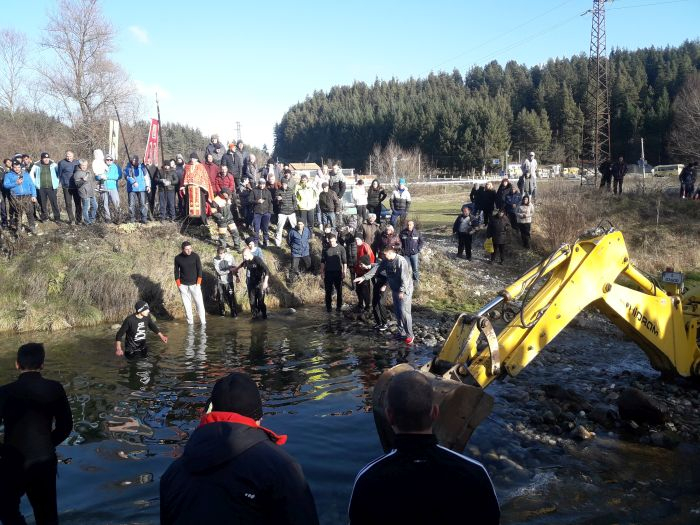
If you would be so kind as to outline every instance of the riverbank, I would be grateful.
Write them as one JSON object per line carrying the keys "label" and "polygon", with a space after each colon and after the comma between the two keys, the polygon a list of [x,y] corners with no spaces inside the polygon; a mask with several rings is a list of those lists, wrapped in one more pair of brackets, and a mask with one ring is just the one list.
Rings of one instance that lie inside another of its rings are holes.
{"label": "riverbank", "polygon": [[[203,286],[208,312],[217,314],[212,299],[216,281],[211,264],[216,249],[205,229],[193,228],[183,233],[175,223],[100,225],[89,228],[71,228],[64,224],[47,223],[39,225],[39,236],[24,236],[8,246],[12,254],[0,267],[0,331],[51,331],[118,322],[131,311],[138,298],[148,301],[158,319],[180,319],[185,314],[173,279],[172,261],[184,239],[191,240],[205,267]],[[512,233],[505,266],[486,264],[482,232],[475,237],[473,261],[457,260],[455,243],[451,238],[452,223],[461,203],[468,200],[468,188],[451,188],[448,194],[420,191],[411,210],[427,241],[421,256],[421,278],[414,297],[414,306],[438,316],[444,312],[473,311],[495,296],[497,292],[559,244],[573,240],[580,232],[607,218],[624,233],[633,262],[642,270],[654,275],[669,266],[685,271],[688,284],[700,282],[700,246],[691,240],[700,238],[700,206],[691,201],[681,201],[659,192],[643,194],[632,192],[621,198],[582,189],[576,184],[561,182],[542,184],[533,225],[533,251],[520,248],[516,234]],[[306,273],[293,284],[288,282],[289,249],[272,247],[263,251],[272,271],[271,286],[267,301],[271,308],[291,308],[324,302],[321,278]],[[312,243],[312,262],[316,270],[320,263],[320,239],[315,237]],[[246,311],[248,303],[243,284],[235,289],[239,304]],[[351,306],[356,300],[347,282],[343,295]]]}

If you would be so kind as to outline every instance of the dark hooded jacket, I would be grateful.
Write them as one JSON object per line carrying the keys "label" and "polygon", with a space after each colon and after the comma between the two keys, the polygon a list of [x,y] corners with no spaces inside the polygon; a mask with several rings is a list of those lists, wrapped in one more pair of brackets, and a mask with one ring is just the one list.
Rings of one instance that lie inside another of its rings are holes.
{"label": "dark hooded jacket", "polygon": [[[161,524],[231,524],[282,525],[286,524],[311,525],[319,524],[314,500],[299,464],[275,443],[280,442],[270,431],[244,424],[213,419],[217,422],[206,423],[195,430],[186,446],[182,457],[173,462],[163,475],[160,482],[160,506]],[[213,412],[210,416],[214,414],[238,414]]]}

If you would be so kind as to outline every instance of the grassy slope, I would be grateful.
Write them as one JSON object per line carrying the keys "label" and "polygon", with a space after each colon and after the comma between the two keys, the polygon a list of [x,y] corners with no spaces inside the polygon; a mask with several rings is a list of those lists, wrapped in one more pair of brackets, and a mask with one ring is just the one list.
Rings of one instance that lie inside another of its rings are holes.
{"label": "grassy slope", "polygon": [[[66,226],[40,225],[43,235],[22,239],[14,248],[14,256],[0,265],[0,331],[53,330],[121,321],[138,298],[147,299],[158,316],[183,317],[182,307],[172,276],[172,261],[183,239],[192,239],[205,267],[204,291],[207,298],[212,295],[215,281],[211,266],[215,246],[205,242],[205,232],[181,234],[175,225],[141,225],[99,226],[93,229],[71,229]],[[620,200],[581,189],[576,185],[544,187],[536,212],[533,241],[541,255],[560,242],[573,240],[580,231],[595,226],[601,218],[608,218],[624,232],[634,263],[652,274],[670,265],[683,270],[694,279],[700,278],[700,202],[683,202],[657,195],[627,195]],[[428,238],[428,245],[422,257],[421,285],[415,296],[415,304],[438,310],[473,310],[499,289],[499,282],[481,279],[488,273],[500,272],[500,283],[509,281],[536,260],[538,255],[512,247],[513,256],[507,267],[494,269],[479,261],[468,264],[455,260],[453,243],[449,239],[452,221],[468,194],[467,188],[439,188],[434,194],[417,196],[411,212]],[[273,272],[268,303],[271,307],[295,307],[303,304],[322,303],[323,295],[319,278],[307,274],[291,286],[286,283],[285,274],[289,264],[288,250],[273,248],[264,252]],[[320,243],[314,239],[312,255],[316,268],[319,262]],[[239,285],[237,291],[239,303],[248,308],[243,286]],[[354,303],[353,293],[346,289],[347,302]],[[476,241],[475,256],[483,255]]]}

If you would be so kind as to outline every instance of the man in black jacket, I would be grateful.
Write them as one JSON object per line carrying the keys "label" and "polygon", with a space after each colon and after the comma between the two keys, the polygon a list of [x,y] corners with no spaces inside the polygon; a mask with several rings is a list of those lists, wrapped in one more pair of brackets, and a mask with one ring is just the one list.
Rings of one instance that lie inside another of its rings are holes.
{"label": "man in black jacket", "polygon": [[238,371],[217,381],[213,389],[208,412],[204,414],[186,446],[183,455],[166,470],[160,481],[161,525],[230,523],[265,525],[318,525],[318,520],[314,500],[301,468],[295,460],[280,447],[288,440],[286,435],[278,435],[260,425],[263,415],[261,398],[256,385],[251,378]]}
{"label": "man in black jacket", "polygon": [[620,196],[622,193],[623,181],[625,176],[627,172],[627,166],[624,160],[623,156],[619,156],[618,160],[613,164],[611,168],[611,172],[613,180],[613,193],[617,195],[619,191]]}
{"label": "man in black jacket", "polygon": [[[368,464],[357,476],[349,504],[350,525],[377,524],[430,524],[469,523],[484,525],[497,525],[500,520],[499,504],[490,478],[482,464],[441,446],[432,433],[432,427],[439,414],[439,408],[433,401],[432,388],[427,378],[416,370],[395,375],[388,388],[386,415],[396,435],[394,450]],[[429,504],[407,504],[420,501],[432,502]],[[465,508],[470,510],[465,518]]]}
{"label": "man in black jacket", "polygon": [[412,277],[414,281],[419,281],[419,254],[423,246],[423,239],[419,230],[415,228],[415,221],[411,219],[407,221],[407,226],[399,235],[403,255],[410,264],[412,269]]}
{"label": "man in black jacket", "polygon": [[272,196],[270,192],[267,188],[265,179],[261,177],[258,181],[256,188],[251,191],[248,197],[253,213],[253,226],[255,234],[254,236],[256,243],[260,243],[260,231],[262,228],[263,241],[262,246],[267,248],[269,239],[269,227],[272,210]]}
{"label": "man in black jacket", "polygon": [[295,210],[295,203],[294,190],[289,187],[289,181],[286,175],[281,178],[281,186],[276,192],[275,198],[278,204],[277,229],[275,243],[277,247],[280,247],[285,226],[288,221],[291,228],[295,228],[297,221]]}
{"label": "man in black jacket", "polygon": [[203,276],[201,261],[197,253],[193,252],[190,241],[184,241],[181,246],[182,251],[174,258],[174,277],[182,299],[188,325],[193,325],[192,303],[194,300],[196,306],[201,325],[206,326],[206,315],[201,288],[201,284]]}
{"label": "man in black jacket", "polygon": [[0,387],[0,423],[4,424],[4,442],[0,451],[0,521],[5,524],[24,524],[25,520],[19,510],[21,497],[26,493],[33,508],[35,521],[39,525],[58,523],[56,488],[57,462],[55,448],[69,436],[72,429],[72,414],[65,391],[59,382],[45,379],[41,376],[45,355],[43,344],[29,342],[18,349],[16,367],[21,373],[15,382]]}

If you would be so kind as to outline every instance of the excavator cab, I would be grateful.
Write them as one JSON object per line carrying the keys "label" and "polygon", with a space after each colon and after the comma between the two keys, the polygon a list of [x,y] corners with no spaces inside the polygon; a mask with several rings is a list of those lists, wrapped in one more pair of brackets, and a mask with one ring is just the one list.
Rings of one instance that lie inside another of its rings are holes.
{"label": "excavator cab", "polygon": [[[443,445],[455,451],[462,451],[474,430],[493,408],[493,398],[482,391],[494,380],[505,375],[515,376],[585,308],[592,307],[612,321],[645,352],[652,366],[666,375],[700,376],[700,350],[698,343],[700,320],[700,287],[684,291],[682,273],[665,271],[661,283],[643,273],[632,265],[621,233],[609,224],[584,232],[573,244],[564,244],[499,293],[497,297],[474,314],[463,313],[459,317],[439,354],[419,369],[433,384],[434,401],[441,409],[433,431]],[[373,394],[373,412],[381,443],[386,451],[393,446],[393,432],[386,418],[386,393],[393,377],[413,367],[402,363],[384,372],[375,386]],[[505,325],[497,334],[491,322],[491,318],[504,320]]]}

